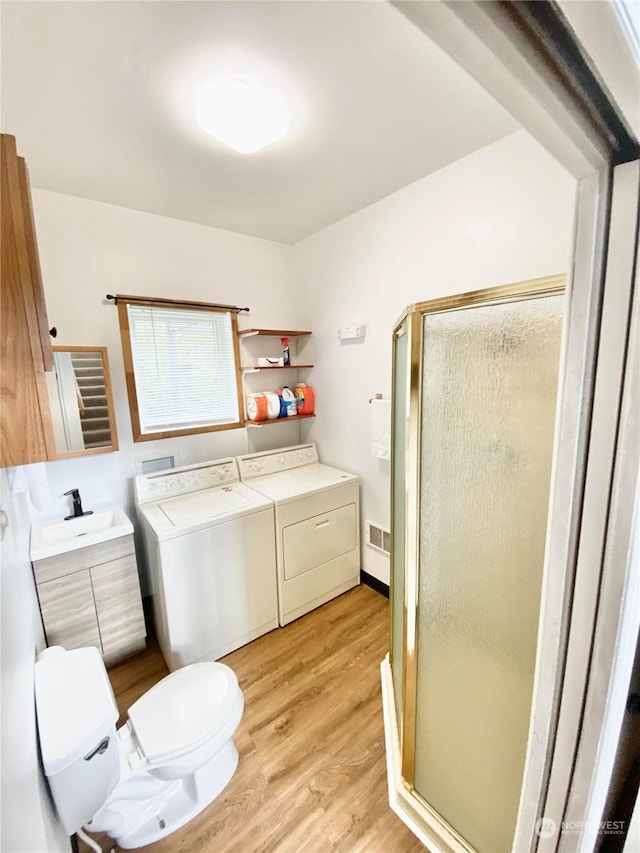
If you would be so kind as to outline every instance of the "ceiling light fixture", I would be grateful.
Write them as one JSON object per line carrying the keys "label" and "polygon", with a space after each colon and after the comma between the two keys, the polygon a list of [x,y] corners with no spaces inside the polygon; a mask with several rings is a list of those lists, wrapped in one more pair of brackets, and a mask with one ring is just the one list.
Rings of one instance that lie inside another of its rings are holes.
{"label": "ceiling light fixture", "polygon": [[202,129],[236,151],[247,154],[254,153],[284,136],[289,131],[289,119],[282,109],[261,91],[248,82],[241,80],[234,80],[216,86],[205,93],[197,106],[196,119]]}

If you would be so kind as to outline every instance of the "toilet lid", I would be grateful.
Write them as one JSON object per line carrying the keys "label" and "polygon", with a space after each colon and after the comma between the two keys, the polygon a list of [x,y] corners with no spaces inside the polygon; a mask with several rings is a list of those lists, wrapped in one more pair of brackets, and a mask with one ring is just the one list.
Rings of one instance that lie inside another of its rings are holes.
{"label": "toilet lid", "polygon": [[234,708],[239,690],[236,676],[230,668],[217,662],[203,662],[186,666],[168,675],[152,688],[130,707],[128,716],[144,755],[149,762],[195,749],[211,737],[224,723]]}

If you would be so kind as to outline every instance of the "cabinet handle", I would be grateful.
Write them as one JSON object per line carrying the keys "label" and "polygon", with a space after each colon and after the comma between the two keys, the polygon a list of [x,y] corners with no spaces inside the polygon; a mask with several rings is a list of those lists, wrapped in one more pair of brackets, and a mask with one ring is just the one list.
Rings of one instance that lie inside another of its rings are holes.
{"label": "cabinet handle", "polygon": [[330,519],[325,519],[321,521],[320,521],[315,524],[316,529],[318,529],[326,526],[330,524]]}

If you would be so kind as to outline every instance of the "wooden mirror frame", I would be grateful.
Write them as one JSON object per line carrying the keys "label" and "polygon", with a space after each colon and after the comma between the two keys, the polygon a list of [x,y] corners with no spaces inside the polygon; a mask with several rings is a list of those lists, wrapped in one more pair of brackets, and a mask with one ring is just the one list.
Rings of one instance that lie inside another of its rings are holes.
{"label": "wooden mirror frame", "polygon": [[112,392],[107,347],[81,346],[53,346],[52,350],[54,354],[54,372],[55,370],[55,353],[92,353],[99,354],[102,359],[106,403],[111,443],[105,446],[78,450],[59,450],[56,443],[56,450],[55,459],[62,459],[114,452],[118,450],[118,440]]}

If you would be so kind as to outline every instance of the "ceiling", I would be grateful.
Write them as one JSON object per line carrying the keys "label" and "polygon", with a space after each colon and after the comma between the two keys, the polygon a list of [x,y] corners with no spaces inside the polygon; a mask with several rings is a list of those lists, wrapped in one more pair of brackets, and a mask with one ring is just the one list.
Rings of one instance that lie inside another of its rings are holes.
{"label": "ceiling", "polygon": [[[2,131],[14,134],[30,168],[33,186],[284,242],[293,243],[517,129],[516,122],[402,14],[382,0],[301,2],[180,0],[148,2],[5,0],[0,4],[2,41]],[[237,154],[207,135],[196,125],[194,101],[206,82],[237,75],[256,83],[288,112],[292,127],[287,137],[252,155]]]}

